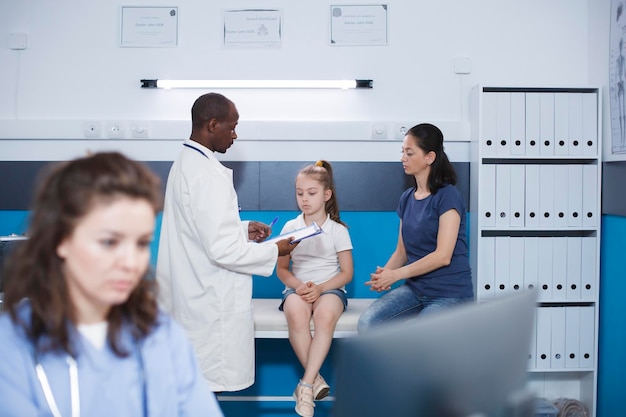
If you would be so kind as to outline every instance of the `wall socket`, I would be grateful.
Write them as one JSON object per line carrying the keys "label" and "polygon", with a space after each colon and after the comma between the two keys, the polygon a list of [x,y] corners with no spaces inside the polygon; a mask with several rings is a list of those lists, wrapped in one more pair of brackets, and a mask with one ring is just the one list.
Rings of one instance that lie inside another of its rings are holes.
{"label": "wall socket", "polygon": [[119,121],[110,121],[106,123],[105,133],[106,131],[106,137],[113,139],[121,139],[125,138],[125,127],[123,123]]}
{"label": "wall socket", "polygon": [[86,121],[83,125],[83,134],[85,138],[100,138],[101,134],[101,125],[100,121]]}
{"label": "wall socket", "polygon": [[394,126],[394,136],[396,140],[398,140],[402,141],[407,132],[413,125],[412,123],[406,122],[399,122],[401,123],[396,123]]}

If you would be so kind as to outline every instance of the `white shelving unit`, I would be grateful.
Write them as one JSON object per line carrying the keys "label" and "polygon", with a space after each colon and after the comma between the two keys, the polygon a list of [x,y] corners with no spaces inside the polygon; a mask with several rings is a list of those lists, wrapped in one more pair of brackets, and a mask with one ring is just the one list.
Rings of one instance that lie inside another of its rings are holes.
{"label": "white shelving unit", "polygon": [[569,398],[581,401],[592,417],[596,416],[598,332],[601,193],[601,91],[597,88],[544,88],[488,87],[478,85],[473,89],[471,99],[471,166],[470,253],[477,300],[481,302],[530,288],[538,288],[537,324],[528,358],[529,387],[536,395],[550,399]]}

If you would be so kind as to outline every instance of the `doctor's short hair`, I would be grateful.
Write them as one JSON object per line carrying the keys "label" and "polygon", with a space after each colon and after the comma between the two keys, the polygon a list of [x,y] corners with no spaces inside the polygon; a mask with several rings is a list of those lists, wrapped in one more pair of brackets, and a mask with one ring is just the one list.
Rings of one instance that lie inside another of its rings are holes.
{"label": "doctor's short hair", "polygon": [[[18,304],[25,298],[30,300],[32,315],[30,323],[20,323],[39,350],[61,349],[73,354],[67,322],[75,322],[75,316],[62,268],[64,262],[57,254],[57,248],[74,230],[81,220],[96,206],[113,202],[120,198],[144,200],[150,204],[156,214],[162,207],[162,195],[159,177],[143,164],[132,160],[117,152],[102,152],[52,166],[42,180],[34,198],[27,236],[23,244],[16,248],[8,262],[4,304],[15,322],[19,322],[17,315]],[[109,325],[108,338],[113,351],[120,356],[126,355],[115,337],[124,321],[129,321],[137,337],[146,336],[156,321],[157,309],[154,281],[145,276],[123,304],[114,306],[107,317]],[[44,339],[49,341],[43,347],[37,344]]]}
{"label": "doctor's short hair", "polygon": [[235,104],[224,96],[218,93],[207,93],[197,98],[193,105],[191,110],[192,126],[195,129],[201,127],[210,120],[214,118],[219,121],[226,119],[229,115],[231,107]]}

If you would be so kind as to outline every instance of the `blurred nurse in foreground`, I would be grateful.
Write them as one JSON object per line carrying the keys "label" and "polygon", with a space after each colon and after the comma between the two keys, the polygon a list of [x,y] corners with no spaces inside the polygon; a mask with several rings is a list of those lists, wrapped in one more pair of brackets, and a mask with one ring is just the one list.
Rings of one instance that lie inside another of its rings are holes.
{"label": "blurred nurse in foreground", "polygon": [[194,353],[181,328],[157,308],[154,281],[146,279],[157,211],[161,208],[161,192],[158,178],[142,164],[131,160],[118,153],[101,153],[64,163],[54,168],[42,183],[34,201],[27,240],[12,253],[5,288],[5,312],[0,318],[0,402],[3,416],[20,416],[51,415],[55,417],[100,416],[132,417],[141,416],[222,416],[219,405],[199,372]]}

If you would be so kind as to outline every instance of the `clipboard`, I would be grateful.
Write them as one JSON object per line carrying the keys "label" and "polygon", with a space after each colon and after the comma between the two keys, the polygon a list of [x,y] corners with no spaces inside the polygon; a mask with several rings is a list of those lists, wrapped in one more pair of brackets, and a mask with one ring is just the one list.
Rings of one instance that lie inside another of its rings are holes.
{"label": "clipboard", "polygon": [[293,236],[294,240],[290,243],[296,243],[300,241],[317,235],[324,231],[315,223],[317,222],[312,222],[309,226],[291,231],[261,242],[262,243],[275,243],[280,240],[286,239]]}

